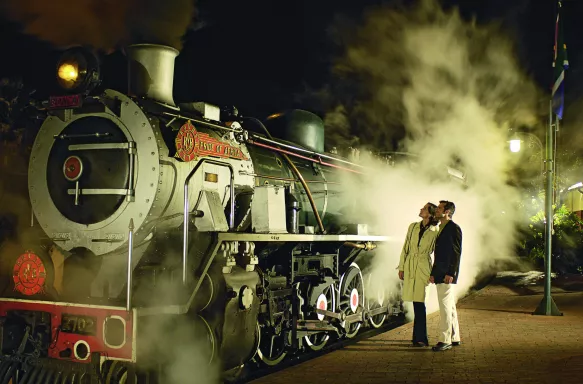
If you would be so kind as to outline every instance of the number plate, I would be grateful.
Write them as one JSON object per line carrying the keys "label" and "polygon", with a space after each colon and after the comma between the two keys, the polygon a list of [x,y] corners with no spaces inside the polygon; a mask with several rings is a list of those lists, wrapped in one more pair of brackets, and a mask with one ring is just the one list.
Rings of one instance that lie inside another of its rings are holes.
{"label": "number plate", "polygon": [[58,109],[77,108],[82,105],[82,100],[81,95],[67,95],[63,96],[49,96],[49,109]]}
{"label": "number plate", "polygon": [[61,329],[62,332],[78,334],[83,335],[96,335],[96,318],[91,316],[87,316],[68,314],[62,314]]}

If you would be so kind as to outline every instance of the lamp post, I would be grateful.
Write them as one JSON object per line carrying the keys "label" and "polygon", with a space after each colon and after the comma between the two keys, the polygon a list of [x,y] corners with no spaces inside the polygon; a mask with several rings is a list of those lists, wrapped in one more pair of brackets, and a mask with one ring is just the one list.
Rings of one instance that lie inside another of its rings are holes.
{"label": "lamp post", "polygon": [[[532,315],[562,315],[551,296],[551,266],[552,244],[553,219],[554,215],[553,210],[554,184],[554,134],[553,130],[557,127],[552,123],[552,112],[546,137],[546,159],[543,155],[543,146],[541,141],[536,135],[525,132],[520,132],[521,135],[525,135],[529,137],[531,143],[537,143],[543,163],[541,170],[544,176],[546,167],[545,206],[545,276],[544,294],[543,299]],[[513,136],[509,141],[511,152],[520,152],[521,142],[516,131]]]}
{"label": "lamp post", "polygon": [[546,135],[546,179],[545,202],[545,216],[546,220],[545,231],[545,279],[544,294],[543,298],[532,315],[562,316],[551,295],[551,267],[552,245],[552,231],[554,219],[553,209],[554,187],[554,163],[555,159],[554,148],[554,130],[558,128],[559,120],[555,119],[555,124],[553,124],[553,120],[552,99],[549,104],[549,123]]}
{"label": "lamp post", "polygon": [[544,174],[544,148],[542,143],[540,139],[535,135],[531,133],[525,132],[515,132],[511,139],[509,141],[509,148],[511,152],[515,153],[520,152],[521,148],[522,141],[519,136],[528,136],[529,140],[529,147],[534,147],[535,143],[539,151],[539,155],[541,160],[541,174]]}

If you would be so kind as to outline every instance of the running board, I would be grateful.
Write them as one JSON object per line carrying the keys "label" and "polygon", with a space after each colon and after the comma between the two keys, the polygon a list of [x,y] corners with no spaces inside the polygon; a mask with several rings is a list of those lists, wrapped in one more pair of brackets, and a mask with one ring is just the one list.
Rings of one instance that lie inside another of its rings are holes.
{"label": "running board", "polygon": [[357,242],[359,241],[364,242],[368,241],[375,242],[384,242],[397,241],[393,238],[388,236],[362,235],[332,235],[310,234],[267,234],[251,233],[229,232],[218,232],[219,241],[240,241],[263,242]]}

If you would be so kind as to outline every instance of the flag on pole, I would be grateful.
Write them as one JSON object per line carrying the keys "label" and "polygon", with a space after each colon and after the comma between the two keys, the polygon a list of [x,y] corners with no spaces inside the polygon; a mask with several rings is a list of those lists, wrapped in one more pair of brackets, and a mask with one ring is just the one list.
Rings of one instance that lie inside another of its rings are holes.
{"label": "flag on pole", "polygon": [[569,63],[567,57],[566,45],[564,41],[563,30],[563,20],[561,16],[562,5],[560,0],[558,3],[558,9],[555,27],[555,32],[553,70],[553,78],[554,82],[552,88],[552,101],[553,111],[560,120],[563,116],[564,98],[564,86],[565,70],[569,68]]}

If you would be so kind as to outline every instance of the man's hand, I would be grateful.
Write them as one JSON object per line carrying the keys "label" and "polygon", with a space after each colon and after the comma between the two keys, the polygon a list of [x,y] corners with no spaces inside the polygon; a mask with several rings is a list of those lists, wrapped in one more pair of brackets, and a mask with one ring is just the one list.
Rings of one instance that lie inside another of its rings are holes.
{"label": "man's hand", "polygon": [[447,284],[449,284],[453,282],[453,277],[449,275],[446,275],[444,279],[444,283]]}
{"label": "man's hand", "polygon": [[400,280],[404,280],[404,271],[399,271],[398,274]]}
{"label": "man's hand", "polygon": [[435,276],[430,276],[429,281],[431,284],[435,284],[434,277]]}

